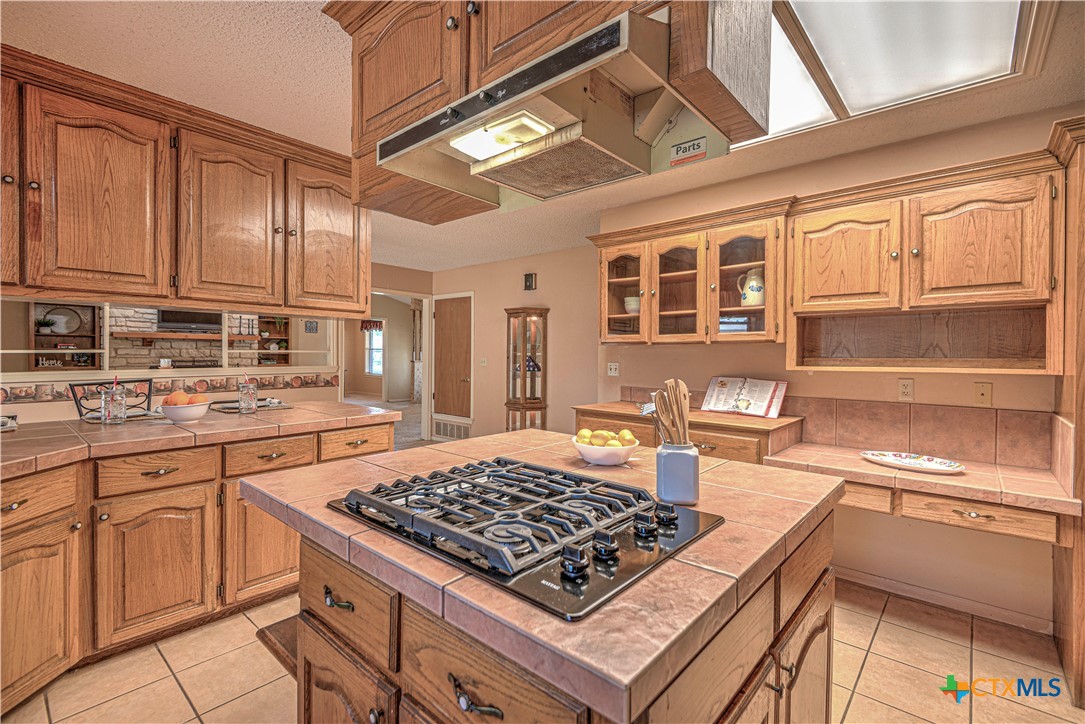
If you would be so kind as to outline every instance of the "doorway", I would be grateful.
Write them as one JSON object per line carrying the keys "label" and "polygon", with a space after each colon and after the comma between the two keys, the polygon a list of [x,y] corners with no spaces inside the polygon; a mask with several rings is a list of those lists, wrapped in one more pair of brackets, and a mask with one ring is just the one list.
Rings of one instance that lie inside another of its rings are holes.
{"label": "doorway", "polygon": [[467,437],[473,416],[472,371],[473,347],[473,293],[452,295],[444,295],[434,298],[434,347],[432,376],[433,394],[433,413],[435,421],[453,423],[439,426],[446,432],[441,437]]}

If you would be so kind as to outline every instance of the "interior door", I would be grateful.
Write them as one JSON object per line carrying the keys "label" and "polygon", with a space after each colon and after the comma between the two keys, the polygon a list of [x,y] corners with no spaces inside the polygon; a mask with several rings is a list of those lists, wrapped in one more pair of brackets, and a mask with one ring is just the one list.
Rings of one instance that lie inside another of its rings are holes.
{"label": "interior door", "polygon": [[288,220],[287,231],[287,304],[336,311],[365,312],[368,306],[369,288],[369,211],[354,207],[351,201],[350,178],[291,161],[287,165]]}
{"label": "interior door", "polygon": [[178,293],[181,297],[217,302],[234,302],[283,305],[283,234],[284,159],[237,144],[182,129],[180,136],[178,267]]}
{"label": "interior door", "polygon": [[0,213],[2,217],[0,228],[0,282],[14,284],[20,283],[20,255],[21,227],[20,188],[22,184],[19,157],[20,143],[20,111],[18,103],[18,83],[7,76],[0,78],[0,173],[2,177],[0,184]]}
{"label": "interior door", "polygon": [[434,300],[434,376],[433,413],[465,418],[471,417],[471,400],[472,386],[471,382],[472,316],[472,298],[467,296]]}
{"label": "interior door", "polygon": [[799,216],[793,220],[789,254],[794,312],[834,311],[901,308],[901,201],[893,200],[857,205]]}
{"label": "interior door", "polygon": [[708,232],[708,276],[709,280],[707,316],[710,341],[745,340],[774,340],[777,336],[777,302],[783,277],[778,268],[777,239],[784,222],[781,218],[761,220],[714,229]]}
{"label": "interior door", "polygon": [[1046,301],[1050,296],[1052,214],[1051,177],[1038,174],[1018,178],[1002,179],[919,195],[908,200],[907,255],[910,306],[1028,301]]}
{"label": "interior door", "polygon": [[650,320],[650,339],[651,343],[676,342],[703,342],[707,340],[705,251],[704,234],[686,234],[652,241],[651,267],[649,288]]}
{"label": "interior door", "polygon": [[24,218],[26,239],[24,260],[27,285],[83,291],[168,296],[171,243],[171,166],[168,124],[28,85],[24,90],[25,155]]}

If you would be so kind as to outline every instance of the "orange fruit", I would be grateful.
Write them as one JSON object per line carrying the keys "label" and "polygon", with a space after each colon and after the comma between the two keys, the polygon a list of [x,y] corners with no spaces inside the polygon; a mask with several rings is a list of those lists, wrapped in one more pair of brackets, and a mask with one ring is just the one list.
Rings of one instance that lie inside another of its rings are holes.
{"label": "orange fruit", "polygon": [[188,404],[194,404],[205,403],[209,401],[207,395],[201,393],[197,393],[192,395],[188,398]]}
{"label": "orange fruit", "polygon": [[176,406],[189,404],[189,395],[183,391],[179,390],[170,394],[163,402],[164,405],[172,406]]}

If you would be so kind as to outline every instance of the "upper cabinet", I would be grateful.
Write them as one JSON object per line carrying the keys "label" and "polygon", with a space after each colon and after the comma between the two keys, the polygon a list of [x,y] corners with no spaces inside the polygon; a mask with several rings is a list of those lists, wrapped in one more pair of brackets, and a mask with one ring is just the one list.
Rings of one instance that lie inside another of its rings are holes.
{"label": "upper cabinet", "polygon": [[25,108],[24,178],[25,282],[28,286],[65,290],[162,296],[168,295],[171,239],[170,194],[170,132],[165,123],[28,85],[23,88]]}
{"label": "upper cabinet", "polygon": [[793,218],[789,252],[793,309],[797,312],[858,310],[899,308],[901,303],[901,201],[862,204],[803,215]]}
{"label": "upper cabinet", "polygon": [[709,341],[744,340],[775,340],[779,327],[779,295],[774,291],[782,287],[783,277],[780,265],[782,254],[778,253],[778,243],[785,221],[783,216],[730,225],[707,232],[708,303],[706,309],[708,317]]}
{"label": "upper cabinet", "polygon": [[600,339],[604,342],[647,342],[651,306],[647,291],[650,264],[648,253],[643,243],[634,243],[600,250]]}
{"label": "upper cabinet", "polygon": [[370,243],[368,211],[354,207],[350,199],[349,178],[290,161],[287,165],[287,305],[324,309],[364,312],[368,309],[368,275]]}
{"label": "upper cabinet", "polygon": [[283,200],[284,196],[283,159],[248,147],[182,129],[180,133],[178,266],[179,295],[186,298],[220,302],[283,304]]}
{"label": "upper cabinet", "polygon": [[0,175],[0,212],[2,219],[0,226],[0,283],[19,284],[21,254],[20,250],[21,230],[20,189],[22,181],[19,159],[21,118],[18,100],[19,96],[18,83],[6,76],[0,78]]}
{"label": "upper cabinet", "polygon": [[1051,282],[1053,179],[1045,174],[1032,175],[977,183],[951,189],[920,194],[908,199],[907,239],[909,307],[1012,302],[1046,301],[1050,296]]}
{"label": "upper cabinet", "polygon": [[706,342],[707,328],[705,321],[705,244],[703,234],[685,234],[679,236],[653,240],[651,244],[650,302],[652,306],[650,336],[651,342]]}
{"label": "upper cabinet", "polygon": [[483,0],[454,5],[465,8],[470,36],[470,61],[467,65],[469,92],[493,82],[602,23],[632,8],[636,2],[575,0],[517,2],[487,2]]}

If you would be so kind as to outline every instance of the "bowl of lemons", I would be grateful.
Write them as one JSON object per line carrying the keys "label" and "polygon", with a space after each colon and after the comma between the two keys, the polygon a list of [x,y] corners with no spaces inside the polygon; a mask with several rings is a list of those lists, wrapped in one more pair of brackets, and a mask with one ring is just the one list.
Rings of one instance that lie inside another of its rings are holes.
{"label": "bowl of lemons", "polygon": [[571,440],[582,458],[589,463],[596,465],[612,466],[627,463],[640,443],[629,430],[624,429],[616,433],[603,430],[591,430],[586,428],[580,430]]}

